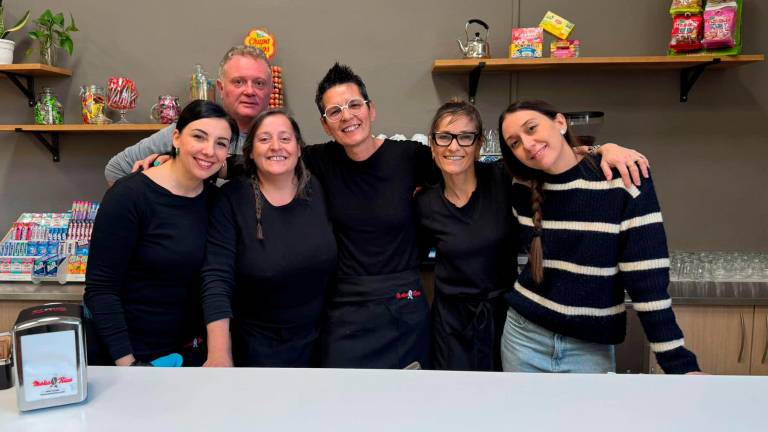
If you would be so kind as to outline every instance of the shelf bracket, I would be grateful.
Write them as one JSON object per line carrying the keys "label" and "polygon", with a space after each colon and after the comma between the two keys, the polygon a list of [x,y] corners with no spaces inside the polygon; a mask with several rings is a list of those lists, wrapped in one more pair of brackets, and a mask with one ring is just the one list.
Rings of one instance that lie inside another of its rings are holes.
{"label": "shelf bracket", "polygon": [[59,134],[54,132],[50,134],[51,138],[50,142],[41,132],[32,131],[28,133],[30,133],[41,143],[45,146],[48,151],[52,154],[53,158],[53,162],[60,162],[60,153],[59,138]]}
{"label": "shelf bracket", "polygon": [[479,81],[482,71],[487,64],[481,60],[475,68],[473,68],[469,75],[468,89],[469,99],[469,103],[474,104],[475,102],[475,97],[477,92]]}
{"label": "shelf bracket", "polygon": [[721,62],[720,58],[715,58],[711,61],[694,66],[682,69],[680,73],[680,102],[688,102],[688,95],[693,86],[704,71],[709,66],[718,64]]}
{"label": "shelf bracket", "polygon": [[[35,97],[34,93],[35,87],[35,83],[34,76],[28,75],[23,75],[5,71],[2,71],[27,98],[29,107],[33,107],[35,104]],[[26,85],[22,84],[21,78],[26,78]]]}

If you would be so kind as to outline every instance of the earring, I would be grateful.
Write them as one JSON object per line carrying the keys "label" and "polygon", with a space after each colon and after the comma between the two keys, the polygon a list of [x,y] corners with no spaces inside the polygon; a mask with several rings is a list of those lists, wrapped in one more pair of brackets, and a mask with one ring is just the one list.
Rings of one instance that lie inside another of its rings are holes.
{"label": "earring", "polygon": [[179,148],[175,146],[173,148],[173,152],[174,156],[178,156],[179,154]]}
{"label": "earring", "polygon": [[564,135],[566,133],[566,129],[561,129],[560,131],[561,135]]}

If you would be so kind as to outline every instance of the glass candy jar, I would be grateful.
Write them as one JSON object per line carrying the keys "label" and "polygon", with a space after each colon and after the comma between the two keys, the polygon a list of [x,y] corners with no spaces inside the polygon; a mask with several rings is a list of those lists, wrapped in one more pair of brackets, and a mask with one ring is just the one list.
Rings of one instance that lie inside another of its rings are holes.
{"label": "glass candy jar", "polygon": [[51,89],[47,87],[43,87],[42,91],[38,96],[37,100],[33,109],[35,124],[46,125],[54,125],[63,123],[63,109],[62,105],[58,100]]}

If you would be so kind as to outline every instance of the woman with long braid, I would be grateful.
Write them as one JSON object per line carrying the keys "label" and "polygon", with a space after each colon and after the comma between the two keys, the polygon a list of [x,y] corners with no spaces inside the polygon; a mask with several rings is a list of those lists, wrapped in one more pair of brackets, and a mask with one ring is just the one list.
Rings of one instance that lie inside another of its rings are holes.
{"label": "woman with long braid", "polygon": [[528,252],[529,260],[506,298],[509,305],[502,341],[502,364],[505,371],[530,372],[609,372],[615,369],[614,345],[623,341],[626,327],[625,292],[630,296],[658,361],[665,372],[678,374],[699,372],[695,355],[684,347],[683,334],[676,322],[667,288],[669,281],[669,259],[662,219],[652,180],[648,178],[639,186],[626,187],[620,180],[606,181],[597,167],[599,162],[597,157],[578,155],[572,148],[578,144],[568,131],[565,118],[557,109],[542,101],[520,101],[509,106],[499,118],[499,132],[506,145],[502,145],[503,156],[515,178],[512,190],[513,209],[520,226],[520,252]]}
{"label": "woman with long braid", "polygon": [[308,367],[317,365],[317,343],[320,321],[331,277],[336,268],[336,244],[327,214],[321,185],[306,169],[301,159],[304,143],[296,121],[281,110],[271,110],[257,116],[248,133],[244,148],[244,175],[225,184],[210,216],[206,260],[202,271],[203,285],[202,292],[203,310],[208,332],[208,358],[205,366],[251,366]]}

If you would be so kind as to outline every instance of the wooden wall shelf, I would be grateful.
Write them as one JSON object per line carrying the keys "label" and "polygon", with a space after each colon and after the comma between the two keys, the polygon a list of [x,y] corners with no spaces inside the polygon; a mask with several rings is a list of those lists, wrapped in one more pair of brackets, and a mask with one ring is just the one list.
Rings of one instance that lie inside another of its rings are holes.
{"label": "wooden wall shelf", "polygon": [[470,101],[474,101],[480,74],[484,71],[495,72],[559,71],[610,70],[679,70],[681,75],[681,87],[680,98],[681,102],[687,101],[689,91],[705,68],[721,69],[730,68],[764,61],[766,57],[762,54],[754,55],[725,56],[705,55],[677,56],[640,56],[618,57],[586,57],[559,59],[555,58],[536,58],[446,59],[434,60],[432,73],[469,73],[469,91]]}

